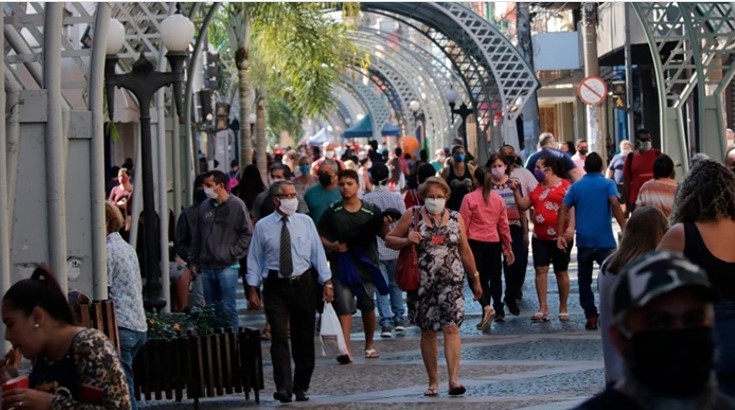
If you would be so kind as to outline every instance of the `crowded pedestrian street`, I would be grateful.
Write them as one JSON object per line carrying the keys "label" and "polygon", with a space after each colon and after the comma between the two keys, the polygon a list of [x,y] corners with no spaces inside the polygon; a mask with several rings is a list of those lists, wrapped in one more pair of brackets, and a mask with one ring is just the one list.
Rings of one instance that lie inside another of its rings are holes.
{"label": "crowded pedestrian street", "polygon": [[[348,366],[339,366],[332,357],[319,356],[320,347],[317,336],[317,359],[312,384],[310,401],[303,403],[290,403],[290,407],[317,409],[335,408],[356,409],[402,409],[425,408],[467,410],[480,409],[523,409],[532,410],[572,408],[604,388],[604,368],[599,333],[586,331],[584,327],[584,317],[576,297],[570,299],[571,321],[561,322],[554,318],[548,322],[536,323],[529,319],[535,308],[535,287],[527,280],[520,315],[509,317],[505,323],[495,323],[485,331],[478,331],[475,325],[482,319],[481,307],[468,296],[466,320],[460,329],[462,339],[461,378],[468,390],[462,398],[453,398],[446,395],[446,366],[440,366],[441,385],[438,398],[423,397],[424,383],[417,328],[410,327],[390,338],[376,337],[376,347],[381,357],[375,360],[360,358],[358,347],[354,349],[355,362]],[[200,409],[241,409],[285,406],[266,393],[274,389],[268,342],[263,341],[265,387],[257,405],[252,398],[245,400],[242,394],[201,400]],[[241,291],[238,297],[241,324],[261,329],[265,322],[262,313],[247,311]],[[142,403],[141,408],[168,409],[192,408],[192,402],[181,403],[162,400]],[[359,342],[365,337],[357,320],[352,330],[352,339]],[[570,265],[571,294],[576,294],[576,263]],[[550,311],[558,311],[558,299],[555,295],[550,298]]]}

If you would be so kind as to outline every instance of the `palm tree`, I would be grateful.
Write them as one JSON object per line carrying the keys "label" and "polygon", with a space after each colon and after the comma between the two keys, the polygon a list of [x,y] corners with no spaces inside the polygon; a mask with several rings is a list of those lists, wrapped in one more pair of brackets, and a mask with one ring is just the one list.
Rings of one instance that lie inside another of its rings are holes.
{"label": "palm tree", "polygon": [[[248,121],[252,105],[251,96],[255,98],[256,116],[256,163],[262,175],[266,174],[265,114],[269,95],[277,96],[285,101],[296,117],[318,115],[326,112],[335,106],[331,96],[332,85],[337,81],[340,69],[356,55],[352,44],[344,35],[349,26],[340,21],[331,18],[324,12],[325,4],[315,3],[227,3],[220,11],[217,21],[213,22],[211,39],[218,41],[227,40],[227,45],[219,44],[221,60],[227,61],[232,54],[237,72],[240,109],[241,159],[242,167],[252,163],[252,138]],[[353,16],[357,14],[358,8],[356,3],[346,3],[343,7],[343,16]]]}

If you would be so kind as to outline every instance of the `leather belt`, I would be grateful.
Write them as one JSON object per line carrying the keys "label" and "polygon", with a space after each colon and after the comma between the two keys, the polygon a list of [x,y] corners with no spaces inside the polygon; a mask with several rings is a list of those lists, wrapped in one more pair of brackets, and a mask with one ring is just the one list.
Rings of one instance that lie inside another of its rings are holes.
{"label": "leather belt", "polygon": [[311,275],[309,270],[306,271],[299,275],[292,275],[291,277],[285,278],[279,277],[279,272],[276,270],[269,270],[267,280],[277,282],[283,283],[287,283],[291,285],[295,285],[305,283],[309,279],[311,279]]}

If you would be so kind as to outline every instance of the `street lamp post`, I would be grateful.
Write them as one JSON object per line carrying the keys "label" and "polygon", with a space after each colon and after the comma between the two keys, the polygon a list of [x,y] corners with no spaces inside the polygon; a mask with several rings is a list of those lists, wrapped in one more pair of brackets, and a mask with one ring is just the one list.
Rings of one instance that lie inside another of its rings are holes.
{"label": "street lamp post", "polygon": [[416,127],[415,132],[417,140],[421,143],[422,134],[423,122],[420,122],[422,115],[418,112],[421,108],[420,102],[416,100],[412,100],[409,104],[409,108],[410,108],[413,114]]}
{"label": "street lamp post", "polygon": [[144,304],[147,310],[163,308],[167,303],[161,296],[160,272],[156,249],[155,203],[153,185],[152,147],[150,103],[157,90],[168,85],[173,85],[173,98],[179,118],[182,118],[184,65],[195,29],[193,23],[187,18],[178,12],[164,19],[160,24],[161,38],[168,51],[166,55],[171,67],[171,72],[155,71],[153,65],[145,56],[142,51],[131,72],[123,74],[116,74],[115,68],[119,59],[117,54],[124,42],[125,28],[118,20],[112,19],[108,35],[107,54],[105,72],[108,112],[111,122],[114,114],[114,87],[121,87],[130,91],[138,100],[140,112],[142,177],[144,234],[144,272],[146,279]]}
{"label": "street lamp post", "polygon": [[449,105],[452,116],[451,119],[452,124],[454,124],[454,115],[457,114],[462,118],[462,122],[460,128],[460,135],[463,141],[464,146],[467,147],[467,141],[466,120],[469,115],[474,111],[470,108],[463,102],[457,110],[455,107],[458,96],[458,93],[454,89],[450,89],[446,92],[445,97]]}

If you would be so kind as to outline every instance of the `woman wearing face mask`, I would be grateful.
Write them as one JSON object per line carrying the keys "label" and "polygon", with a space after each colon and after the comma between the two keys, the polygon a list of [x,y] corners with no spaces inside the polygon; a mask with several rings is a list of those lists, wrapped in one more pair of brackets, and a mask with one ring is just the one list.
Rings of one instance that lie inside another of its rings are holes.
{"label": "woman wearing face mask", "polygon": [[[420,284],[418,290],[406,293],[410,321],[421,329],[421,352],[429,380],[425,396],[437,396],[439,388],[437,331],[444,331],[444,350],[449,376],[449,395],[463,395],[466,389],[459,381],[459,363],[461,348],[459,328],[464,319],[464,272],[474,272],[470,275],[475,301],[482,297],[482,291],[472,252],[468,244],[463,217],[458,213],[444,208],[451,189],[443,179],[431,176],[419,187],[420,194],[425,202],[424,207],[411,209],[404,213],[394,229],[384,238],[388,247],[398,249],[412,245],[418,245]],[[413,229],[414,209],[419,212],[417,227]]]}
{"label": "woman wearing face mask", "polygon": [[504,306],[502,300],[502,254],[510,264],[514,262],[506,207],[502,197],[492,190],[493,183],[487,168],[482,167],[475,170],[477,189],[464,197],[460,209],[460,213],[466,223],[468,242],[474,256],[480,276],[480,281],[483,288],[483,295],[479,301],[483,309],[483,316],[476,328],[485,329],[495,317],[496,322],[505,322]]}
{"label": "woman wearing face mask", "polygon": [[695,165],[679,186],[670,218],[672,226],[662,239],[659,249],[681,252],[688,258],[706,271],[713,288],[719,291],[720,299],[715,305],[715,335],[719,352],[719,358],[716,369],[719,388],[729,396],[735,396],[735,309],[735,220],[735,174],[720,163],[710,160],[702,160]]}
{"label": "woman wearing face mask", "polygon": [[455,145],[452,149],[452,162],[442,171],[441,175],[449,186],[451,190],[451,196],[447,202],[447,208],[454,211],[458,211],[465,195],[474,189],[473,175],[474,171],[473,167],[465,163],[465,150],[463,146],[459,145]]}
{"label": "woman wearing face mask", "polygon": [[[532,245],[536,278],[536,288],[539,301],[539,310],[530,317],[535,321],[550,321],[547,300],[547,276],[550,264],[553,263],[559,291],[560,303],[559,320],[568,322],[569,318],[567,303],[570,287],[568,269],[574,234],[574,213],[570,211],[570,222],[564,232],[557,232],[557,223],[558,211],[565,195],[571,185],[566,179],[561,178],[560,163],[556,158],[549,156],[543,156],[535,165],[534,174],[540,183],[526,198],[522,197],[517,180],[511,180],[517,205],[522,212],[533,206],[534,210],[534,229]],[[568,245],[565,250],[560,250],[557,246],[557,240],[560,235],[565,235]]]}
{"label": "woman wearing face mask", "polygon": [[[492,153],[487,162],[490,171],[489,178],[490,189],[502,198],[506,209],[512,243],[512,249],[514,256],[527,258],[527,245],[528,231],[525,213],[520,211],[516,202],[511,182],[510,169],[510,163],[499,153]],[[506,283],[505,294],[505,303],[512,315],[520,315],[520,309],[517,302],[517,297],[521,292],[527,263],[521,263],[517,260],[509,262],[507,257],[503,264],[503,269]],[[497,291],[499,297],[502,291],[502,283],[499,276],[496,285],[501,288]],[[521,196],[527,196],[528,192],[521,183]],[[497,315],[504,314],[501,303],[501,309]],[[520,167],[526,172],[525,168]]]}
{"label": "woman wearing face mask", "polygon": [[308,189],[316,185],[318,182],[311,172],[311,166],[308,156],[302,155],[298,161],[298,166],[297,170],[296,175],[292,180],[297,190],[297,193],[302,197]]}

